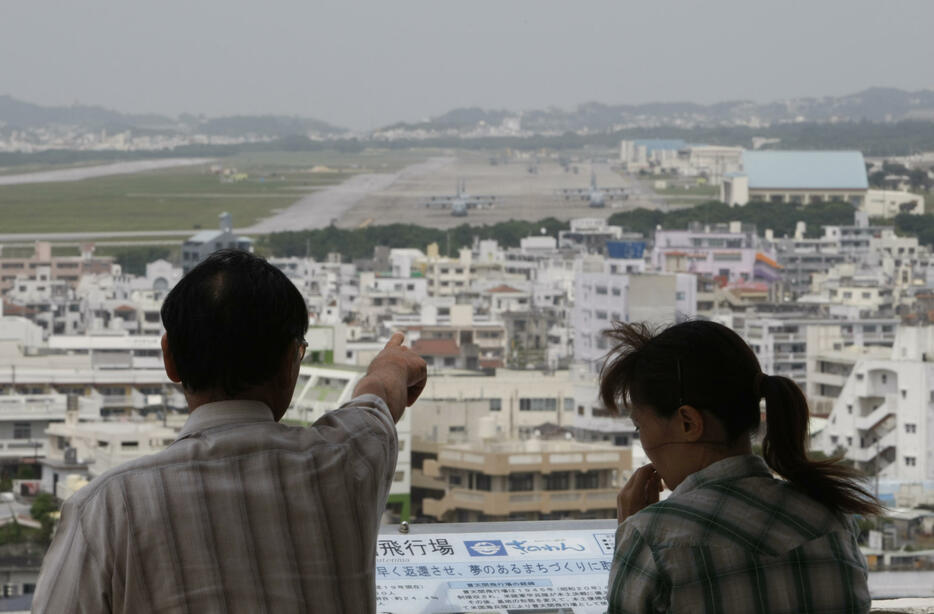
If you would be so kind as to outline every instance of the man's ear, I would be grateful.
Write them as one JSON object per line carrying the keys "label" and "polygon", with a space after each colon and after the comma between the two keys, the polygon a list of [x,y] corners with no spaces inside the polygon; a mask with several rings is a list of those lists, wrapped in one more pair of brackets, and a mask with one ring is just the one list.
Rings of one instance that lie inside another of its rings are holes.
{"label": "man's ear", "polygon": [[170,380],[175,383],[180,383],[181,380],[176,367],[174,359],[169,349],[167,334],[164,333],[161,339],[161,344],[164,366],[166,373]]}
{"label": "man's ear", "polygon": [[690,405],[682,405],[678,410],[678,422],[680,433],[684,440],[693,442],[701,439],[705,431],[704,415],[694,407]]}

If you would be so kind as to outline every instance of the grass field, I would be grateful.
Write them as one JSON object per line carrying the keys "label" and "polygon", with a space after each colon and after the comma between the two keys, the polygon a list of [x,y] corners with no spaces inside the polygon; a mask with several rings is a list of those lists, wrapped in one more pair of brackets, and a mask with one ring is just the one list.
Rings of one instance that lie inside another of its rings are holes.
{"label": "grass field", "polygon": [[718,198],[720,193],[719,187],[715,186],[706,186],[701,185],[697,186],[692,186],[686,189],[683,187],[674,186],[663,189],[655,189],[655,192],[660,195],[671,196],[708,196]]}
{"label": "grass field", "polygon": [[[358,172],[390,172],[426,158],[426,152],[367,151],[357,154],[334,152],[274,152],[239,155],[196,166],[65,182],[0,186],[0,232],[48,232],[174,230],[217,227],[219,213],[227,211],[232,214],[236,227],[246,227],[278,209],[286,208],[312,190],[339,183]],[[211,164],[219,164],[248,174],[248,179],[235,183],[222,183],[219,177],[209,172]],[[327,166],[327,172],[309,172],[313,166]]]}

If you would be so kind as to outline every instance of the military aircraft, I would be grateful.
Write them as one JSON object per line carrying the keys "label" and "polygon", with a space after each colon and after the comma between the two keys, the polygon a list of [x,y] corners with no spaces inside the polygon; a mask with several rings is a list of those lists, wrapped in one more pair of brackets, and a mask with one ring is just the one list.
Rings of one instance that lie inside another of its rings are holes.
{"label": "military aircraft", "polygon": [[555,190],[555,195],[564,197],[565,200],[570,200],[576,198],[581,200],[588,201],[589,206],[593,208],[601,208],[605,206],[607,200],[624,200],[628,199],[628,193],[625,188],[619,187],[598,189],[596,175],[592,169],[591,175],[590,188],[568,188]]}
{"label": "military aircraft", "polygon": [[463,179],[457,181],[456,194],[452,196],[447,195],[441,196],[431,196],[428,200],[423,202],[423,206],[427,208],[432,208],[451,209],[451,215],[458,217],[462,217],[467,215],[470,209],[488,209],[493,207],[496,195],[469,195],[466,191],[466,183]]}

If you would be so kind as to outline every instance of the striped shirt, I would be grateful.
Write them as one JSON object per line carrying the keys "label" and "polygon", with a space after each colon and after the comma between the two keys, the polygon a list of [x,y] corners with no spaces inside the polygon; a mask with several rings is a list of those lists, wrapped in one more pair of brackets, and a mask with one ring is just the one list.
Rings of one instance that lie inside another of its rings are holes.
{"label": "striped shirt", "polygon": [[729,457],[689,476],[675,489],[667,500],[648,506],[619,525],[608,593],[609,614],[657,612],[797,614],[807,612],[824,614],[869,612],[870,604],[865,561],[859,549],[853,524],[783,481],[773,478],[761,456]]}
{"label": "striped shirt", "polygon": [[96,478],[64,504],[59,528],[45,559],[36,590],[33,611],[42,613],[91,612],[250,612],[375,612],[374,563],[378,530],[395,467],[398,443],[395,427],[384,401],[373,395],[361,395],[343,408],[326,414],[309,428],[292,427],[274,422],[269,407],[259,402],[233,401],[202,405],[192,412],[177,440],[161,452],[129,462]]}

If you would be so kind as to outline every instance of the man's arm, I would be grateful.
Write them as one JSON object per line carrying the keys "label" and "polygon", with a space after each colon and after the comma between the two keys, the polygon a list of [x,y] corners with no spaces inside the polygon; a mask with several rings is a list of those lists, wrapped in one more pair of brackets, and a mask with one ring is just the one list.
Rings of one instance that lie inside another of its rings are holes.
{"label": "man's arm", "polygon": [[100,554],[94,552],[81,527],[80,511],[66,502],[62,509],[60,524],[50,547],[45,556],[35,591],[32,609],[33,614],[47,613],[56,614],[76,612],[111,612],[111,583],[101,565]]}
{"label": "man's arm", "polygon": [[395,333],[380,353],[373,359],[365,375],[355,387],[354,398],[363,394],[374,394],[385,401],[395,423],[400,420],[406,407],[412,406],[423,390],[427,381],[427,365],[422,358],[403,345],[404,337],[403,333]]}

